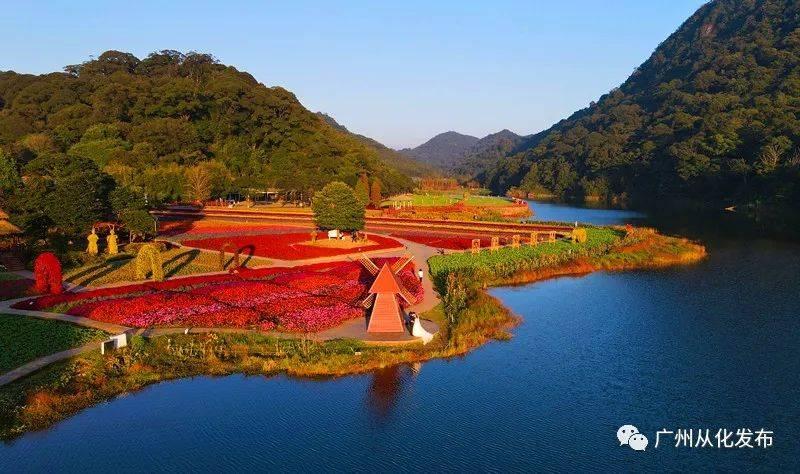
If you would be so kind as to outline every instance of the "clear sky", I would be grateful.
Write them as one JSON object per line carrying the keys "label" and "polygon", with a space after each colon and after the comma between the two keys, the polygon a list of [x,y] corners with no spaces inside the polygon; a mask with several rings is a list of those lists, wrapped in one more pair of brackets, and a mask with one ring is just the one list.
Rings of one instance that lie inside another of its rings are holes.
{"label": "clear sky", "polygon": [[46,2],[8,2],[0,19],[0,69],[37,74],[61,70],[62,66],[81,62],[108,49],[127,51],[141,58],[154,50],[171,49],[212,53],[222,62],[249,72],[266,86],[279,85],[293,91],[308,109],[327,112],[354,132],[365,134],[393,147],[416,146],[436,134],[449,130],[480,136],[506,128],[523,135],[540,131],[620,84],[672,32],[702,4],[702,0],[674,0],[442,1],[305,2],[175,1],[147,1],[74,0]]}

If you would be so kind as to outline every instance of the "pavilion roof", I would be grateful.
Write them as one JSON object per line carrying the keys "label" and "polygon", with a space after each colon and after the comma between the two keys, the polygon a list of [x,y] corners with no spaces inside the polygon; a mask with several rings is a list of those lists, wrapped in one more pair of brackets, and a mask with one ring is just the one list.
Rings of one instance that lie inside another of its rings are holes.
{"label": "pavilion roof", "polygon": [[375,280],[368,291],[370,293],[390,293],[394,294],[401,293],[401,288],[394,274],[388,264],[384,263],[379,272]]}

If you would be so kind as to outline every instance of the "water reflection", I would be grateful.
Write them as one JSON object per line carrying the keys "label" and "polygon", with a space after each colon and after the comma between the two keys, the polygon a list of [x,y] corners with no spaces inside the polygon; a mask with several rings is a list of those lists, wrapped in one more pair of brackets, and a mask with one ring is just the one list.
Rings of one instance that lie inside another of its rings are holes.
{"label": "water reflection", "polygon": [[397,407],[398,402],[419,373],[421,366],[420,362],[409,365],[398,365],[379,369],[372,373],[370,383],[367,388],[365,404],[372,420],[380,424],[385,423],[390,420]]}

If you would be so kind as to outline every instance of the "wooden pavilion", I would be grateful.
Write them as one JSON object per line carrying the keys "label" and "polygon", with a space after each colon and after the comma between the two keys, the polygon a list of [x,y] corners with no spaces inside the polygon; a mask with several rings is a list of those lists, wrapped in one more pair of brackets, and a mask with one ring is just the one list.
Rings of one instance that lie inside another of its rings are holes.
{"label": "wooden pavilion", "polygon": [[0,250],[12,248],[19,245],[22,231],[8,220],[9,215],[0,208]]}

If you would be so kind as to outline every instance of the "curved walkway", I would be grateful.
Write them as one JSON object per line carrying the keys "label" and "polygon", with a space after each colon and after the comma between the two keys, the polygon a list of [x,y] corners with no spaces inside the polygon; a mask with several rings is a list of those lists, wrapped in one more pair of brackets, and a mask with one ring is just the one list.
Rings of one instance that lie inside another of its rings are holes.
{"label": "curved walkway", "polygon": [[[31,298],[20,298],[12,300],[0,301],[0,314],[25,316],[53,320],[57,320],[105,331],[113,335],[125,333],[150,337],[170,334],[215,332],[238,333],[257,333],[279,338],[296,339],[305,337],[301,334],[274,332],[265,332],[246,329],[228,328],[133,328],[66,314],[10,308],[14,304]],[[363,253],[368,256],[373,255],[400,256],[410,253],[417,268],[422,268],[426,276],[423,280],[424,297],[420,303],[410,306],[407,310],[423,313],[432,309],[441,302],[439,296],[435,291],[428,272],[427,261],[430,257],[437,254],[437,250],[428,246],[403,239],[393,237],[405,247]],[[323,341],[346,338],[358,338],[367,343],[386,344],[404,344],[420,340],[411,336],[390,340],[379,336],[367,335],[365,326],[362,321],[355,319],[336,327],[307,337],[314,340]],[[99,350],[99,343],[92,343],[39,358],[0,376],[0,387],[28,375],[50,364],[93,350]],[[293,267],[312,264],[341,261],[352,259],[353,254],[292,261],[270,259],[273,266],[284,267]],[[422,321],[428,332],[438,332],[438,326],[430,321]],[[174,280],[204,275],[224,274],[228,272],[212,272],[205,274],[197,274],[169,279]],[[133,283],[133,281],[96,287],[96,289]],[[85,291],[93,288],[73,287],[74,291]]]}

